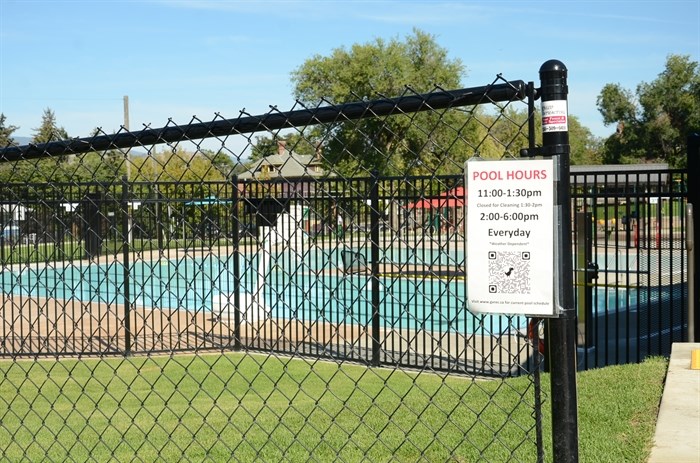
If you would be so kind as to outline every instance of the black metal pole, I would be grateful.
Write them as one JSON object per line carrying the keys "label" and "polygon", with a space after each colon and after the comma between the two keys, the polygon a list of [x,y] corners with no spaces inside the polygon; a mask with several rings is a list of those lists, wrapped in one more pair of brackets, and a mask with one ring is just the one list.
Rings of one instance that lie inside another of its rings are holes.
{"label": "black metal pole", "polygon": [[561,312],[559,318],[549,319],[546,325],[547,353],[550,367],[552,412],[553,461],[560,463],[571,463],[578,462],[578,439],[576,373],[576,312],[574,302],[573,282],[571,209],[570,196],[570,160],[567,100],[568,96],[567,69],[563,63],[557,60],[549,60],[542,65],[539,71],[541,87],[540,91],[542,106],[543,154],[555,156],[558,168],[558,180],[555,192],[560,234],[558,254],[559,274],[559,301]]}
{"label": "black metal pole", "polygon": [[[695,221],[698,222],[697,218],[700,210],[700,132],[696,132],[688,135],[687,162],[688,171],[687,186],[688,202],[693,205]],[[695,271],[693,275],[689,275],[688,285],[691,285],[694,290],[692,295],[693,299],[693,326],[689,331],[693,336],[693,340],[689,337],[688,341],[693,342],[697,342],[700,338],[700,291],[697,290],[700,286],[700,278],[698,277],[697,264],[700,260],[700,254],[698,251],[698,243],[700,243],[700,223],[695,223],[692,227],[693,253],[695,265]]]}
{"label": "black metal pole", "polygon": [[158,250],[160,255],[164,250],[164,232],[163,221],[162,206],[163,196],[159,189],[157,184],[155,184],[155,189],[156,209],[155,213],[156,217],[156,235]]}
{"label": "black metal pole", "polygon": [[380,286],[379,273],[380,269],[379,264],[380,217],[379,206],[379,186],[378,171],[372,170],[371,183],[370,200],[371,204],[370,217],[371,227],[370,231],[371,245],[371,308],[372,312],[371,316],[372,356],[372,365],[379,366],[380,362],[381,343],[380,338]]}
{"label": "black metal pole", "polygon": [[232,226],[232,240],[234,245],[233,254],[233,273],[234,279],[233,283],[234,325],[234,343],[233,347],[236,351],[241,349],[241,312],[240,301],[241,283],[240,266],[241,238],[239,232],[240,227],[239,208],[239,190],[238,177],[234,175],[231,179],[232,189],[232,214],[231,218]]}
{"label": "black metal pole", "polygon": [[130,232],[129,228],[130,224],[129,209],[129,184],[127,176],[122,176],[122,228],[123,250],[123,290],[124,320],[123,320],[125,336],[125,346],[124,351],[125,355],[130,355],[132,350],[131,329],[131,314],[130,291]]}

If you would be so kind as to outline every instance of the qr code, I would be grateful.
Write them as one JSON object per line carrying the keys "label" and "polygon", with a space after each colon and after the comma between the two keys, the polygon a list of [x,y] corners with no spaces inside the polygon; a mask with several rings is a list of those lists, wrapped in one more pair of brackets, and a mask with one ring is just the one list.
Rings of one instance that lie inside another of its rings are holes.
{"label": "qr code", "polygon": [[488,280],[489,288],[489,293],[522,294],[529,294],[531,290],[530,259],[530,252],[526,251],[489,251],[488,255],[489,269],[488,267],[489,276]]}

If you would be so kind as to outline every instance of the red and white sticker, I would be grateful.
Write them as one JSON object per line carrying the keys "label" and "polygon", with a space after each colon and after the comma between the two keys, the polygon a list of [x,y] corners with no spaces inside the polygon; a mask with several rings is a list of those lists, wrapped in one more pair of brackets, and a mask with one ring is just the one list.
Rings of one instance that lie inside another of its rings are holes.
{"label": "red and white sticker", "polygon": [[542,102],[542,129],[544,133],[551,132],[561,132],[568,131],[567,110],[567,100],[554,100],[550,101]]}

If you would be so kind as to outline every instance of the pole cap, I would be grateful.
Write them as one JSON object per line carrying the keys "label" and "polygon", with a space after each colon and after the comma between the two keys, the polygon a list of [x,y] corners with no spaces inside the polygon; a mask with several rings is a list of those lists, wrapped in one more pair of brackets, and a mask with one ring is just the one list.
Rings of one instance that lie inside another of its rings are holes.
{"label": "pole cap", "polygon": [[565,78],[568,72],[568,71],[565,65],[560,61],[555,59],[551,59],[542,64],[539,70],[540,75],[547,73],[562,73]]}

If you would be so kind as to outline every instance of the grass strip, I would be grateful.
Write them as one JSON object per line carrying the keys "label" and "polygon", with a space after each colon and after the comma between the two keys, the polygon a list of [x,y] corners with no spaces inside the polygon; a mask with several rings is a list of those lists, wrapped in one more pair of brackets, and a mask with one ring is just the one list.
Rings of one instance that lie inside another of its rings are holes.
{"label": "grass strip", "polygon": [[[78,360],[0,361],[0,460],[107,461],[201,460],[216,461],[300,461],[536,461],[533,411],[534,395],[531,377],[498,380],[477,380],[462,376],[378,368],[331,362],[237,353],[209,355]],[[667,364],[666,360],[655,358],[638,365],[615,366],[578,374],[580,461],[601,462],[644,462],[649,453]],[[551,436],[549,402],[544,403],[545,453],[551,457]],[[544,374],[542,381],[545,397],[549,397],[549,376]]]}

